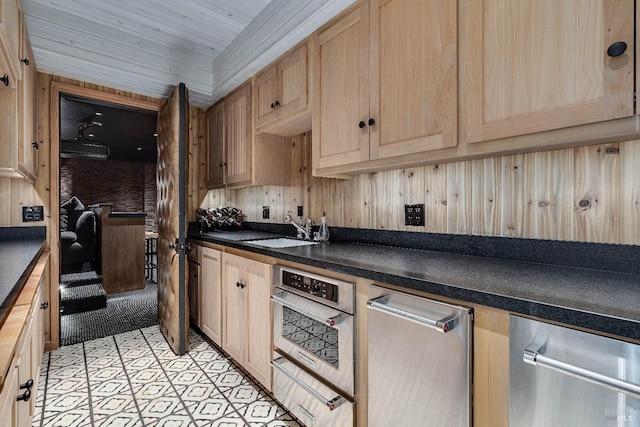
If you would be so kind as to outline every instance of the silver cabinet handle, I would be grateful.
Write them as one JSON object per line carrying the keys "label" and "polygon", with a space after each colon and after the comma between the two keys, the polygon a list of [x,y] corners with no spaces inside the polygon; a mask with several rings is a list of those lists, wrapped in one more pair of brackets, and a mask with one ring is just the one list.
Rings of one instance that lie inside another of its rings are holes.
{"label": "silver cabinet handle", "polygon": [[282,366],[279,362],[283,358],[279,358],[272,361],[271,364],[274,368],[280,371],[306,391],[318,400],[324,405],[331,411],[332,411],[338,407],[343,403],[343,398],[339,395],[332,399],[328,399],[323,396],[315,390],[310,386],[301,380],[292,373]]}
{"label": "silver cabinet handle", "polygon": [[540,352],[544,344],[534,341],[524,350],[523,361],[528,364],[535,366],[545,367],[559,372],[585,381],[604,386],[613,390],[631,395],[640,399],[640,385],[628,382],[617,378],[613,378],[575,365],[546,356]]}
{"label": "silver cabinet handle", "polygon": [[328,326],[332,327],[337,324],[341,322],[343,316],[339,314],[335,316],[329,318],[321,316],[316,313],[305,308],[297,305],[283,298],[288,293],[283,292],[281,293],[272,295],[271,300],[276,303],[280,304],[304,315],[310,318]]}
{"label": "silver cabinet handle", "polygon": [[369,309],[376,310],[401,318],[407,320],[412,321],[421,325],[426,326],[442,333],[446,333],[455,329],[456,323],[455,321],[456,317],[455,315],[436,320],[427,318],[413,313],[410,313],[388,305],[389,300],[389,296],[383,296],[368,301],[367,306]]}

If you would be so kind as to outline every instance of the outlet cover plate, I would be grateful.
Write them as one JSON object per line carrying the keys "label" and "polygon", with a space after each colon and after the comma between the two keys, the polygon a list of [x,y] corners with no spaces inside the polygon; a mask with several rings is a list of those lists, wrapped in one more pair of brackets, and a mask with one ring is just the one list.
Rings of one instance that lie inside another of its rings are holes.
{"label": "outlet cover plate", "polygon": [[424,204],[415,204],[411,205],[405,205],[405,225],[412,226],[425,226]]}
{"label": "outlet cover plate", "polygon": [[23,222],[27,222],[42,221],[44,220],[43,215],[43,206],[22,206],[22,216]]}
{"label": "outlet cover plate", "polygon": [[270,206],[263,206],[262,211],[262,218],[265,219],[269,219],[270,217]]}

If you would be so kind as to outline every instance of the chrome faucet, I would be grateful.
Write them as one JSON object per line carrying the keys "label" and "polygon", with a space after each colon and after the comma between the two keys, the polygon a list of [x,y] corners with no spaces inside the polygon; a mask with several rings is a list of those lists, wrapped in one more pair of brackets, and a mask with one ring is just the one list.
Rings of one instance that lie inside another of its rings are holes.
{"label": "chrome faucet", "polygon": [[289,223],[294,226],[297,230],[297,239],[311,240],[312,222],[311,218],[307,217],[299,217],[295,215],[291,210],[284,217],[284,223]]}

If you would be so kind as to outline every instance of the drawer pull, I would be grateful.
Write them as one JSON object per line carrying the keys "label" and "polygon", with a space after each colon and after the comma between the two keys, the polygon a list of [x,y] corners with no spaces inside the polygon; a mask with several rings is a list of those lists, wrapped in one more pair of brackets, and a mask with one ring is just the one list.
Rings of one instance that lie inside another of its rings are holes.
{"label": "drawer pull", "polygon": [[29,379],[28,381],[23,384],[21,384],[19,388],[21,389],[25,389],[30,390],[33,386],[34,382],[33,379]]}
{"label": "drawer pull", "polygon": [[30,400],[31,396],[31,392],[30,390],[26,390],[24,393],[16,398],[16,401],[24,401],[26,402]]}

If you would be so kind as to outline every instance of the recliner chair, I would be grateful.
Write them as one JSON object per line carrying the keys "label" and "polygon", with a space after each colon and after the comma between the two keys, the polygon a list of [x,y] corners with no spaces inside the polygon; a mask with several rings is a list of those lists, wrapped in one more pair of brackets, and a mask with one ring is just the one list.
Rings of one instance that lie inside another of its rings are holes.
{"label": "recliner chair", "polygon": [[60,207],[60,232],[62,272],[67,273],[85,271],[92,269],[96,256],[96,217],[94,212],[89,210],[85,210],[85,207],[77,197],[73,196],[68,200],[62,203]]}

